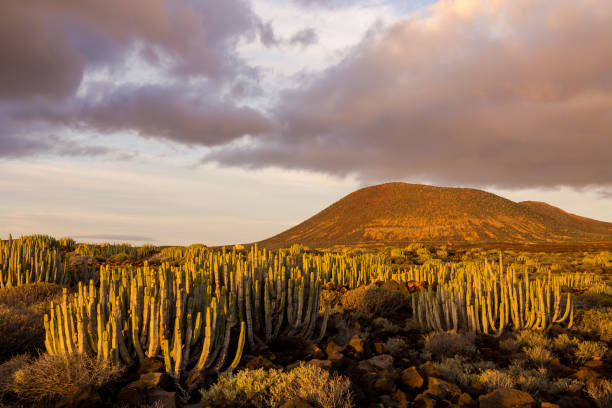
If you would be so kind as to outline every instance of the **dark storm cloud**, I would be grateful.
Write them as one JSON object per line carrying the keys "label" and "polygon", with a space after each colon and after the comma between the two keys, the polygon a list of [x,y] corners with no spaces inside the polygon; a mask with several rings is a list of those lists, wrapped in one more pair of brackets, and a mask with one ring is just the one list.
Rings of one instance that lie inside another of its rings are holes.
{"label": "dark storm cloud", "polygon": [[317,32],[312,28],[305,28],[297,32],[290,38],[289,43],[292,45],[298,45],[304,48],[317,43],[319,40]]}
{"label": "dark storm cloud", "polygon": [[370,181],[409,178],[448,183],[513,187],[567,185],[612,185],[612,46],[612,3],[598,0],[580,2],[570,1],[485,0],[479,1],[444,1],[432,6],[425,17],[398,22],[382,33],[370,35],[343,61],[311,79],[308,85],[285,93],[273,113],[282,130],[261,140],[254,146],[228,148],[206,159],[226,164],[248,167],[278,166],[327,172],[340,175],[353,174]]}
{"label": "dark storm cloud", "polygon": [[[75,125],[91,126],[99,130],[127,129],[152,137],[158,136],[179,141],[202,144],[228,142],[247,133],[256,133],[266,126],[267,119],[259,112],[237,106],[235,102],[220,97],[221,89],[229,89],[231,94],[244,96],[257,91],[257,70],[249,66],[236,55],[235,48],[240,39],[255,40],[263,27],[273,35],[272,27],[261,23],[246,0],[233,0],[196,2],[187,0],[107,0],[54,0],[34,3],[20,0],[3,0],[0,19],[0,157],[34,154],[47,151],[91,153],[100,149],[88,147],[57,148],[61,140],[49,138],[48,133]],[[183,88],[184,95],[177,95],[178,88],[173,86],[114,88],[114,94],[104,93],[104,99],[83,93],[80,87],[87,72],[107,72],[113,75],[122,70],[127,57],[135,54],[160,71],[172,82],[188,83],[191,93],[207,92],[207,102],[197,101]]]}

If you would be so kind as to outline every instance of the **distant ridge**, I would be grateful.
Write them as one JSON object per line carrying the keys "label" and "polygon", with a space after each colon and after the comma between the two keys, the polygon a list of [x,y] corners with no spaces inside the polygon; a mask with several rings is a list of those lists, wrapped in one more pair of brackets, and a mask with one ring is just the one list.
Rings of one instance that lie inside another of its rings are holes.
{"label": "distant ridge", "polygon": [[530,201],[518,203],[479,189],[439,187],[424,185],[393,182],[360,189],[350,194],[298,225],[259,243],[262,246],[270,248],[285,247],[298,243],[314,248],[342,245],[398,245],[416,242],[439,244],[507,243],[559,243],[605,241],[612,241],[612,224],[571,214],[545,203]]}

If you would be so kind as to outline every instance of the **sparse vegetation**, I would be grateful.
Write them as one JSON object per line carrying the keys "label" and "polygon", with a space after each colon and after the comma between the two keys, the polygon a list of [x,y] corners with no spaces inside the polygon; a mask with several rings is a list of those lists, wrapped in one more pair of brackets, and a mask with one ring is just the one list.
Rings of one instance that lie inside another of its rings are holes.
{"label": "sparse vegetation", "polygon": [[[156,374],[168,373],[169,383],[145,392],[141,405],[165,404],[155,398],[197,401],[214,406],[275,406],[302,401],[316,407],[339,407],[377,404],[402,406],[400,399],[426,393],[429,376],[441,377],[477,398],[478,386],[486,392],[501,388],[521,389],[540,401],[555,401],[571,394],[604,406],[610,393],[605,384],[597,387],[610,371],[609,343],[612,336],[612,313],[605,305],[607,281],[601,276],[580,270],[585,254],[556,254],[474,249],[462,251],[415,244],[405,248],[314,250],[299,245],[278,252],[236,245],[228,250],[195,245],[189,247],[143,248],[119,245],[83,245],[64,240],[41,239],[58,250],[71,277],[65,286],[51,283],[22,283],[0,289],[0,359],[0,402],[32,405],[55,402],[84,388],[94,390],[108,382],[127,381],[122,372],[134,373],[145,362],[156,367]],[[403,372],[410,363],[424,383],[418,391]],[[104,403],[124,405],[116,394]],[[349,377],[361,391],[352,394]],[[38,378],[51,369],[56,371],[40,382]],[[595,371],[597,378],[577,380]],[[48,353],[34,358],[44,345]],[[605,267],[585,262],[586,267]]]}

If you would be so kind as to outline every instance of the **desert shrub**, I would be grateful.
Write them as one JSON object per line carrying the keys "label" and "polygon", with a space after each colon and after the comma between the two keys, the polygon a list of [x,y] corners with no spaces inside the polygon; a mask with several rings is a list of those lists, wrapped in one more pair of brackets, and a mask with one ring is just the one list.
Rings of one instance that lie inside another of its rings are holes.
{"label": "desert shrub", "polygon": [[279,406],[285,401],[298,397],[308,402],[315,407],[326,408],[349,408],[353,406],[352,395],[350,390],[351,384],[347,378],[329,372],[316,366],[302,364],[281,376],[282,381],[273,385],[270,391],[270,406]]}
{"label": "desert shrub", "polygon": [[540,345],[536,345],[538,346],[526,347],[523,349],[529,361],[538,366],[543,366],[548,363],[552,360],[554,356],[548,349]]}
{"label": "desert shrub", "polygon": [[500,341],[499,346],[501,350],[506,352],[509,353],[514,353],[518,352],[521,348],[521,343],[516,340],[512,338],[510,338]]}
{"label": "desert shrub", "polygon": [[465,388],[472,384],[472,383],[476,377],[475,373],[475,368],[473,364],[467,362],[465,358],[458,356],[450,358],[446,358],[439,362],[434,362],[435,366],[445,380],[455,383]]}
{"label": "desert shrub", "polygon": [[119,253],[111,255],[108,259],[109,262],[114,262],[116,263],[127,262],[131,260],[131,256],[124,252]]}
{"label": "desert shrub", "polygon": [[379,316],[389,316],[407,304],[407,297],[398,291],[394,291],[381,288],[374,284],[366,285],[348,291],[342,296],[341,303],[346,310],[356,310],[365,313],[370,313]]}
{"label": "desert shrub", "polygon": [[49,301],[58,298],[62,290],[61,286],[49,283],[34,283],[27,285],[0,289],[0,362],[14,355],[37,351],[44,347],[44,330],[43,317]]}
{"label": "desert shrub", "polygon": [[564,353],[568,353],[575,349],[579,343],[579,340],[575,338],[570,338],[570,336],[564,333],[559,335],[554,339],[552,343],[552,347],[554,351]]}
{"label": "desert shrub", "polygon": [[202,397],[202,401],[206,404],[210,404],[221,407],[246,407],[251,406],[259,408],[267,407],[271,387],[276,383],[280,381],[281,371],[277,370],[265,370],[263,368],[256,370],[243,370],[232,374],[220,376],[217,382],[208,389],[201,391]]}
{"label": "desert shrub", "polygon": [[540,368],[536,370],[523,368],[521,364],[515,363],[504,369],[486,369],[478,376],[478,380],[490,390],[501,388],[518,388],[529,393],[544,392],[551,394],[560,394],[565,392],[575,383],[579,383],[579,381],[567,378],[555,379],[549,378],[546,368]]}
{"label": "desert shrub", "polygon": [[103,360],[98,360],[85,354],[57,355],[44,354],[35,359],[29,359],[27,363],[14,373],[10,391],[15,392],[21,400],[32,402],[47,400],[52,400],[71,395],[86,387],[98,388],[118,378],[121,374],[121,369]]}
{"label": "desert shrub", "polygon": [[513,388],[515,385],[514,379],[505,371],[497,369],[486,369],[478,376],[478,380],[486,387],[491,390],[499,388]]}
{"label": "desert shrub", "polygon": [[604,267],[608,268],[612,268],[612,252],[608,251],[602,251],[596,254],[586,254],[583,259],[583,263],[590,265],[595,265]]}
{"label": "desert shrub", "polygon": [[450,357],[457,354],[462,355],[473,355],[478,351],[474,344],[474,335],[470,333],[444,332],[433,332],[428,334],[424,338],[425,341],[424,350],[430,353],[435,358]]}
{"label": "desert shrub", "polygon": [[602,342],[588,341],[582,341],[578,343],[577,349],[575,353],[575,358],[579,363],[583,363],[594,358],[602,358],[606,353],[608,349],[606,345]]}
{"label": "desert shrub", "polygon": [[406,341],[403,338],[399,337],[394,337],[387,339],[387,340],[384,344],[384,345],[386,349],[391,354],[396,356],[402,354],[407,345]]}
{"label": "desert shrub", "polygon": [[376,327],[382,328],[386,331],[390,333],[396,333],[402,330],[402,328],[397,325],[396,325],[387,319],[382,317],[378,317],[372,320],[372,324]]}
{"label": "desert shrub", "polygon": [[605,309],[603,310],[587,310],[580,314],[578,325],[578,329],[598,335],[602,341],[612,341],[612,309]]}
{"label": "desert shrub", "polygon": [[296,397],[300,397],[314,406],[322,408],[348,408],[353,406],[349,380],[341,376],[331,374],[327,371],[316,366],[303,364],[287,372],[273,369],[243,370],[234,374],[222,375],[217,382],[208,389],[201,391],[203,403],[220,407],[277,407],[286,401]]}
{"label": "desert shrub", "polygon": [[609,289],[609,285],[601,284],[594,287],[589,288],[586,293],[580,294],[574,297],[574,303],[577,308],[586,309],[602,308],[607,307],[612,307],[612,296],[607,293],[601,293]]}
{"label": "desert shrub", "polygon": [[43,318],[41,314],[29,309],[12,309],[0,304],[0,361],[15,355],[35,351],[44,347],[44,329]]}
{"label": "desert shrub", "polygon": [[550,346],[550,340],[544,333],[536,331],[528,330],[521,330],[516,335],[516,339],[521,345],[533,347],[535,346],[539,346],[547,348]]}
{"label": "desert shrub", "polygon": [[594,400],[596,405],[600,408],[604,408],[612,406],[612,380],[604,379],[598,383],[594,384],[589,384],[586,389],[587,394]]}
{"label": "desert shrub", "polygon": [[14,373],[26,365],[28,361],[28,355],[20,355],[14,357],[0,365],[0,401],[6,393],[10,390],[13,380]]}
{"label": "desert shrub", "polygon": [[43,304],[41,308],[46,309],[46,303],[56,298],[62,293],[63,287],[57,284],[40,282],[21,286],[4,288],[0,289],[0,303],[12,308],[26,308]]}

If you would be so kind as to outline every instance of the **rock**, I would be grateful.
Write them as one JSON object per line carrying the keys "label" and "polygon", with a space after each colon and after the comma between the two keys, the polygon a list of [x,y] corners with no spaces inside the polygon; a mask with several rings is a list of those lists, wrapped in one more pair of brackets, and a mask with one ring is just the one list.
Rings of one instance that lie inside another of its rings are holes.
{"label": "rock", "polygon": [[467,393],[462,393],[459,397],[457,404],[460,407],[475,407],[476,403],[471,396]]}
{"label": "rock", "polygon": [[139,379],[127,385],[135,388],[146,389],[152,389],[158,387],[160,387],[167,390],[171,389],[173,381],[169,375],[165,373],[156,372],[152,372],[141,375]]}
{"label": "rock", "polygon": [[417,370],[416,367],[413,366],[406,369],[401,372],[401,382],[408,390],[413,391],[419,390],[423,387],[424,383],[424,379]]}
{"label": "rock", "polygon": [[294,397],[281,405],[280,408],[312,408],[312,405],[310,404],[306,401],[298,397]]}
{"label": "rock", "polygon": [[96,408],[101,408],[106,407],[102,400],[100,396],[93,387],[85,387],[80,390],[76,393],[72,395],[63,397],[56,403],[55,408],[87,408],[91,407]]}
{"label": "rock", "polygon": [[[120,402],[135,406],[147,404],[153,398],[163,399],[165,401],[175,397],[175,393],[166,391],[171,389],[174,384],[169,374],[153,372],[144,374],[137,380],[124,387],[118,394],[117,399]],[[172,394],[171,397],[164,394]]]}
{"label": "rock", "polygon": [[279,368],[274,363],[267,358],[261,355],[256,357],[251,360],[246,364],[246,368],[253,370],[256,370],[260,368],[270,369],[273,368]]}
{"label": "rock", "polygon": [[595,358],[589,361],[584,364],[584,367],[587,367],[593,369],[597,371],[602,370],[604,367],[604,363],[601,359],[597,358]]}
{"label": "rock", "polygon": [[361,354],[364,353],[364,339],[363,339],[357,334],[356,334],[349,340],[348,345],[352,347],[357,354]]}
{"label": "rock", "polygon": [[378,354],[384,354],[388,353],[388,351],[385,346],[384,343],[380,342],[375,342],[374,345],[374,349],[377,355]]}
{"label": "rock", "polygon": [[377,393],[386,394],[390,394],[394,392],[395,390],[395,382],[390,378],[386,376],[384,376],[377,379],[374,384],[374,389]]}
{"label": "rock", "polygon": [[542,402],[540,406],[540,408],[560,408],[560,406],[558,404],[554,404],[549,402]]}
{"label": "rock", "polygon": [[313,344],[307,348],[307,352],[308,356],[314,359],[321,359],[321,360],[325,359],[325,355],[324,351],[315,344]]}
{"label": "rock", "polygon": [[400,390],[398,390],[391,395],[392,399],[396,402],[396,408],[407,408],[409,404],[408,403],[407,397],[405,393]]}
{"label": "rock", "polygon": [[159,402],[163,408],[176,408],[176,392],[171,392],[165,391],[161,389],[155,389],[148,393],[147,398],[147,404],[155,404]]}
{"label": "rock", "polygon": [[428,382],[428,387],[425,394],[433,395],[439,399],[454,399],[458,397],[462,392],[460,388],[456,385],[445,381],[439,378],[435,377],[429,377]]}
{"label": "rock", "polygon": [[441,377],[441,373],[439,371],[433,364],[431,361],[427,361],[419,367],[421,372],[427,377]]}
{"label": "rock", "polygon": [[590,386],[597,385],[601,380],[602,375],[595,370],[591,368],[584,366],[578,369],[578,371],[573,374],[572,377],[584,382],[587,386],[592,385]]}
{"label": "rock", "polygon": [[339,345],[332,340],[330,340],[327,345],[325,350],[328,356],[328,358],[333,355],[336,354],[342,354],[344,351],[345,347]]}
{"label": "rock", "polygon": [[325,369],[330,370],[332,367],[332,361],[330,360],[325,360],[313,359],[309,361],[305,364],[309,364]]}
{"label": "rock", "polygon": [[164,372],[165,370],[163,362],[159,360],[151,358],[145,358],[141,363],[138,369],[139,376],[149,373],[158,372]]}
{"label": "rock", "polygon": [[435,408],[437,401],[432,397],[428,395],[424,394],[419,394],[414,400],[414,407],[417,408]]}
{"label": "rock", "polygon": [[487,390],[485,386],[481,383],[477,381],[475,382],[474,382],[468,387],[467,391],[471,394],[478,395],[485,394]]}
{"label": "rock", "polygon": [[367,360],[364,361],[376,368],[384,370],[391,370],[393,367],[393,357],[388,354],[381,354],[383,355],[378,355]]}
{"label": "rock", "polygon": [[577,396],[564,396],[557,401],[559,407],[564,408],[588,408],[593,406],[589,401]]}
{"label": "rock", "polygon": [[536,406],[536,403],[529,393],[514,389],[499,389],[479,397],[479,408],[531,408]]}
{"label": "rock", "polygon": [[552,377],[561,378],[565,378],[571,376],[577,371],[573,369],[562,364],[558,358],[554,358],[548,365],[548,371]]}

